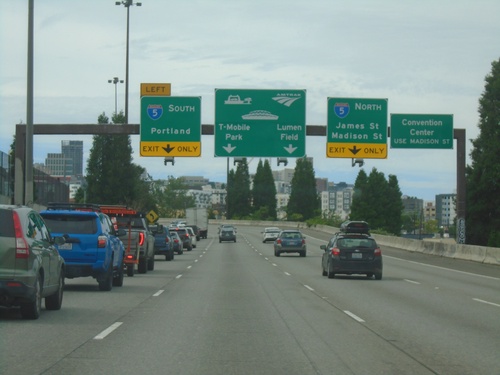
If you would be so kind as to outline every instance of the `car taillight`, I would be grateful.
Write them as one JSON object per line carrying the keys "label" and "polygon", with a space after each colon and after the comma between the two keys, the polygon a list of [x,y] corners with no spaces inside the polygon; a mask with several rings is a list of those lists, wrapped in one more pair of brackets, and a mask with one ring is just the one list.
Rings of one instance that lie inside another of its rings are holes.
{"label": "car taillight", "polygon": [[282,240],[281,242],[281,239],[277,239],[276,242],[277,244],[281,244]]}
{"label": "car taillight", "polygon": [[305,245],[305,239],[302,239],[302,245]]}
{"label": "car taillight", "polygon": [[126,259],[131,260],[135,259],[134,258],[134,256],[129,254],[130,255],[126,255]]}
{"label": "car taillight", "polygon": [[17,212],[13,212],[13,219],[15,232],[16,242],[16,251],[15,258],[25,259],[29,257],[29,247],[27,242],[24,236],[20,220]]}
{"label": "car taillight", "polygon": [[141,246],[143,245],[145,241],[145,237],[144,233],[140,232],[139,235],[139,245]]}
{"label": "car taillight", "polygon": [[105,248],[107,245],[107,238],[104,236],[99,236],[98,239],[98,248]]}
{"label": "car taillight", "polygon": [[339,256],[340,254],[340,249],[336,247],[334,247],[333,249],[332,247],[331,254],[334,256]]}
{"label": "car taillight", "polygon": [[171,242],[170,241],[168,237],[165,237],[165,242],[167,243]]}
{"label": "car taillight", "polygon": [[186,233],[185,237],[186,235],[186,238],[188,238],[190,237],[189,233]]}
{"label": "car taillight", "polygon": [[381,256],[382,254],[381,250],[379,247],[375,249],[374,252],[374,256]]}

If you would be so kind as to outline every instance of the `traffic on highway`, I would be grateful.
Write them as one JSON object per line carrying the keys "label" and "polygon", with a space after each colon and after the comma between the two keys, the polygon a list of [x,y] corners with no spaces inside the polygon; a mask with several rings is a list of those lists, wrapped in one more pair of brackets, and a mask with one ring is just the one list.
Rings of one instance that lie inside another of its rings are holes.
{"label": "traffic on highway", "polygon": [[[103,292],[92,278],[65,279],[63,306],[57,311],[43,310],[38,320],[23,320],[19,309],[0,308],[0,374],[200,374],[267,374],[272,375],[363,374],[437,374],[456,375],[498,374],[500,367],[500,270],[498,266],[432,256],[384,246],[377,248],[383,260],[383,276],[381,280],[362,274],[335,274],[333,278],[324,277],[322,261],[333,235],[309,228],[299,229],[307,256],[298,251],[275,254],[275,241],[264,241],[264,227],[237,224],[237,241],[219,241],[218,225],[210,224],[207,238],[198,240],[196,248],[175,254],[175,261],[168,261],[163,254],[156,254],[154,271],[125,277],[122,287]],[[279,227],[290,231],[298,228]]]}

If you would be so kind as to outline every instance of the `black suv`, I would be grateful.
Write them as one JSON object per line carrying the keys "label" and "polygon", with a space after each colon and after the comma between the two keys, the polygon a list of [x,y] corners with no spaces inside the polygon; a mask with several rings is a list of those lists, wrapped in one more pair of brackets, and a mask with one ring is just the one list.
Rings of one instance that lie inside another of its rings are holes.
{"label": "black suv", "polygon": [[374,239],[370,236],[368,223],[361,221],[349,221],[342,224],[339,232],[335,234],[330,240],[327,245],[321,245],[320,248],[324,250],[322,258],[322,275],[330,278],[334,278],[336,274],[345,274],[349,275],[358,274],[364,274],[369,278],[375,276],[376,281],[382,279],[383,266],[381,250]]}

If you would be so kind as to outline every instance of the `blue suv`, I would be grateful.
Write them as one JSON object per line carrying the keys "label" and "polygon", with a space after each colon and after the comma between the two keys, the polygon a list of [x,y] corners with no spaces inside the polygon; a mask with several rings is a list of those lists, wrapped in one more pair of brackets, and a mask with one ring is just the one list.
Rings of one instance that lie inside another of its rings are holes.
{"label": "blue suv", "polygon": [[65,243],[57,247],[66,264],[65,277],[70,278],[87,277],[91,276],[97,280],[100,290],[105,291],[111,290],[113,286],[123,286],[124,270],[123,262],[124,254],[124,247],[122,241],[118,238],[119,232],[114,227],[109,217],[105,214],[87,205],[67,204],[56,204],[50,203],[48,209],[40,213],[50,231],[52,236],[65,236]]}

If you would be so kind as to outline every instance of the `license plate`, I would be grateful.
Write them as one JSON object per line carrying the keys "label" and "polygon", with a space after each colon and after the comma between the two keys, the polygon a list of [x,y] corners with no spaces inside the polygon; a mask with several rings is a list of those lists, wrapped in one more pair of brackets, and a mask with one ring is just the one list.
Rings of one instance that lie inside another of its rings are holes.
{"label": "license plate", "polygon": [[58,249],[61,250],[72,250],[72,243],[65,243],[63,244],[58,246]]}
{"label": "license plate", "polygon": [[362,259],[362,253],[352,253],[352,259]]}

